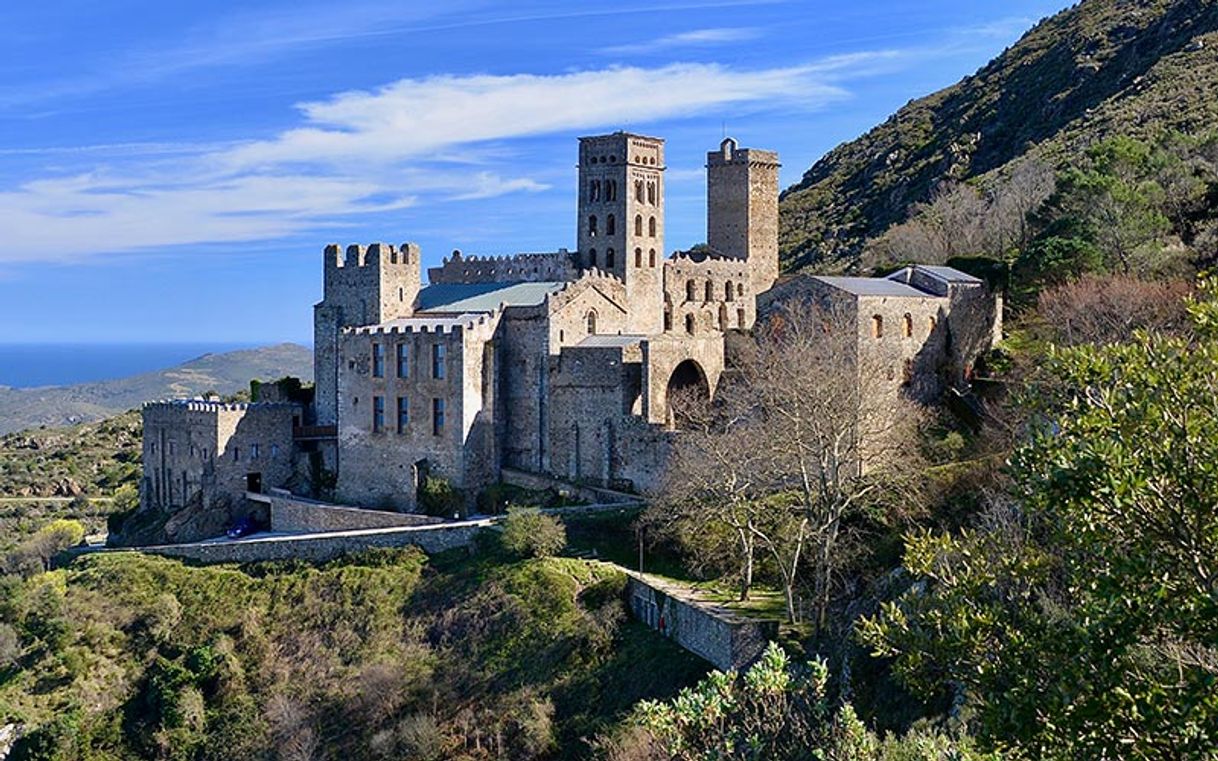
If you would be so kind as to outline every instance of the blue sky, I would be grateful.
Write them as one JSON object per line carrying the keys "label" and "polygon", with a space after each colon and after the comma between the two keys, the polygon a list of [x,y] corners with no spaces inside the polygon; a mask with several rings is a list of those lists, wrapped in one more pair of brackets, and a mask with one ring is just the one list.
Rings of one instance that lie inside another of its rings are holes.
{"label": "blue sky", "polygon": [[311,340],[311,305],[321,297],[321,250],[327,242],[417,241],[431,265],[453,249],[489,254],[574,246],[576,136],[625,128],[668,139],[668,249],[682,248],[705,239],[703,158],[726,131],[746,145],[779,150],[784,188],[832,146],[859,135],[908,101],[971,74],[1038,20],[1063,8],[1065,0],[860,0],[856,2],[637,2],[387,2],[383,0],[172,3],[144,0],[50,0],[3,4],[0,23],[0,342],[259,342]]}

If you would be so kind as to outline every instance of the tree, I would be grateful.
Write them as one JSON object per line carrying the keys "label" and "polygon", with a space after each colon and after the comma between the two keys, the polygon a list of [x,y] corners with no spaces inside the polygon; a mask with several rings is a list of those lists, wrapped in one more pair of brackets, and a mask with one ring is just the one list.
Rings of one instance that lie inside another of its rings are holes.
{"label": "tree", "polygon": [[701,521],[728,526],[738,539],[743,593],[747,591],[755,551],[767,554],[783,587],[789,620],[796,620],[795,590],[805,565],[811,567],[817,628],[825,626],[846,518],[865,509],[884,509],[908,502],[918,490],[921,463],[915,443],[921,408],[904,398],[886,373],[857,360],[857,322],[839,309],[795,298],[755,328],[753,338],[740,347],[730,369],[721,380],[713,407],[684,412],[688,430],[678,438],[660,509],[669,512],[672,520]]}
{"label": "tree", "polygon": [[509,509],[507,517],[503,520],[502,544],[509,552],[524,557],[546,557],[554,555],[561,551],[566,545],[566,531],[561,521],[536,509],[514,507]]}
{"label": "tree", "polygon": [[1007,519],[955,536],[914,535],[907,542],[905,565],[918,584],[861,626],[861,637],[880,655],[894,657],[896,672],[911,686],[927,694],[951,682],[961,684],[977,709],[982,732],[993,741],[1016,740],[1039,755],[1099,758],[1203,757],[1218,744],[1218,467],[1218,283],[1210,281],[1189,307],[1198,336],[1193,340],[1140,332],[1127,344],[1079,347],[1051,354],[1045,393],[1030,397],[1035,419],[1044,421],[1010,459],[1014,501],[1006,511]]}

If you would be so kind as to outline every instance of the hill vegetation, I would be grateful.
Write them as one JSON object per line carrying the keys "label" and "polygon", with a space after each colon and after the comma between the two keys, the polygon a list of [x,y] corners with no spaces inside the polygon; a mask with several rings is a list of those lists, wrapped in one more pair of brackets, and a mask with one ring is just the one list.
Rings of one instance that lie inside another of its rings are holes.
{"label": "hill vegetation", "polygon": [[1218,129],[1218,105],[1211,95],[1218,86],[1218,14],[1212,0],[1086,0],[1038,24],[1009,49],[974,74],[944,90],[913,101],[866,134],[829,152],[806,172],[801,181],[784,193],[780,203],[781,253],[786,269],[811,267],[824,271],[857,268],[866,241],[884,234],[947,184],[968,182],[984,192],[999,188],[1029,160],[1056,170],[1098,140],[1117,135],[1152,141],[1169,131],[1197,134]]}
{"label": "hill vegetation", "polygon": [[204,355],[173,368],[119,379],[60,387],[14,388],[0,386],[0,434],[43,426],[54,427],[101,420],[137,407],[146,402],[161,399],[195,396],[212,390],[224,396],[248,389],[251,379],[275,379],[288,375],[308,380],[312,378],[312,353],[308,348],[297,344],[286,343],[261,348]]}

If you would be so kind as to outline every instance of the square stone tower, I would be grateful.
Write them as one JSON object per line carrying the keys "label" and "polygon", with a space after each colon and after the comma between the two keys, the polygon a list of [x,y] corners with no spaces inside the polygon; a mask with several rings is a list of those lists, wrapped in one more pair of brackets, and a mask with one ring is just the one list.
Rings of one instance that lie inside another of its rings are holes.
{"label": "square stone tower", "polygon": [[769,289],[778,277],[778,171],[780,167],[777,153],[758,149],[740,149],[735,138],[725,138],[717,151],[709,152],[707,158],[707,244],[712,251],[721,256],[748,260],[754,294],[759,294]]}
{"label": "square stone tower", "polygon": [[580,138],[577,236],[580,267],[595,268],[614,274],[625,282],[627,297],[627,332],[652,336],[663,330],[664,143],[662,139],[619,132],[608,135]]}
{"label": "square stone tower", "polygon": [[398,249],[391,245],[376,243],[369,246],[350,245],[345,252],[335,243],[326,247],[324,258],[324,299],[314,307],[315,336],[314,345],[315,405],[318,425],[335,425],[337,421],[337,370],[339,334],[343,328],[365,326],[412,315],[416,298],[421,286],[421,254],[418,244],[405,243]]}

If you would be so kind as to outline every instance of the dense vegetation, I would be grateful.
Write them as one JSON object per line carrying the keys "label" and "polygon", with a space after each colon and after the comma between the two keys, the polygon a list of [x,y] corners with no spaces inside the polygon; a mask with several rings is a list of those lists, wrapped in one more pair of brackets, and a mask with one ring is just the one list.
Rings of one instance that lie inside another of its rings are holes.
{"label": "dense vegetation", "polygon": [[1196,134],[1218,129],[1218,104],[1211,95],[1218,83],[1218,61],[1212,53],[1218,45],[1218,18],[1212,0],[1086,0],[1038,24],[1017,43],[973,75],[948,88],[912,102],[866,134],[831,151],[808,170],[801,181],[784,193],[781,203],[781,251],[786,268],[837,269],[856,266],[866,240],[878,236],[907,217],[914,205],[929,201],[944,182],[970,182],[985,190],[1002,184],[1024,161],[1034,160],[1056,169],[1097,140],[1120,134],[1148,140],[1169,129]]}
{"label": "dense vegetation", "polygon": [[488,544],[475,560],[452,556],[429,561],[417,551],[373,552],[316,568],[294,564],[193,568],[171,560],[128,554],[89,557],[63,570],[4,578],[0,648],[6,669],[0,689],[0,713],[28,729],[11,756],[16,759],[501,758],[581,757],[589,751],[586,743],[640,699],[667,696],[705,673],[702,662],[627,620],[620,600],[625,578],[609,566],[566,559],[514,560]]}

